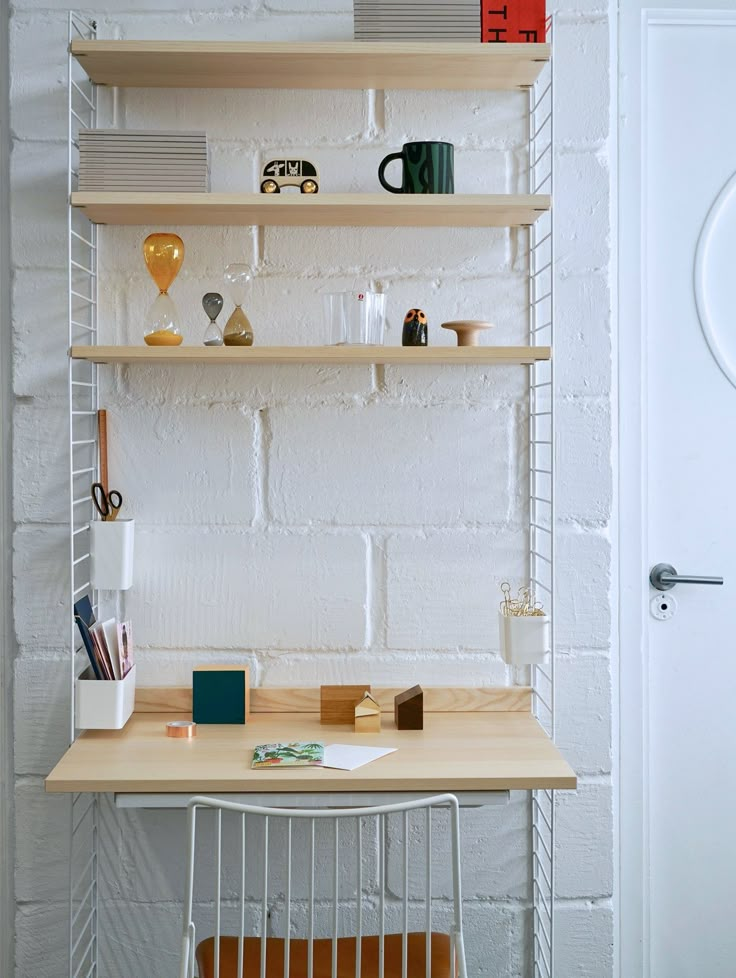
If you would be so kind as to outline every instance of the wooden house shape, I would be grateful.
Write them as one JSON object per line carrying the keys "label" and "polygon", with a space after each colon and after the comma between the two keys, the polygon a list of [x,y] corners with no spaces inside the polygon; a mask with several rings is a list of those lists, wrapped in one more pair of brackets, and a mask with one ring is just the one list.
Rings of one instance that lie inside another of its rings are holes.
{"label": "wooden house shape", "polygon": [[376,733],[381,731],[381,713],[379,705],[368,690],[363,697],[355,707],[355,733]]}

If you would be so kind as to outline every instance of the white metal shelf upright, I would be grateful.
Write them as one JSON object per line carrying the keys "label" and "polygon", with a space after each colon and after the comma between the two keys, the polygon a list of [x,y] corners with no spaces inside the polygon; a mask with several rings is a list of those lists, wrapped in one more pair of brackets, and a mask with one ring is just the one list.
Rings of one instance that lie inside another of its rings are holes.
{"label": "white metal shelf upright", "polygon": [[[99,403],[98,368],[96,364],[69,358],[68,370],[69,442],[69,512],[70,534],[69,561],[70,743],[77,737],[76,721],[75,680],[90,665],[74,622],[73,604],[88,593],[94,610],[98,614],[98,597],[90,582],[90,523],[94,515],[90,487],[99,477],[97,414]],[[80,129],[96,126],[98,91],[70,54],[71,42],[74,38],[92,39],[96,37],[96,23],[70,11],[68,23],[68,127],[67,152],[68,190],[67,245],[68,269],[68,346],[97,343],[98,277],[98,229],[69,203],[78,181]],[[97,795],[75,794],[71,800],[70,833],[69,930],[68,978],[98,978],[98,899],[99,805]]]}
{"label": "white metal shelf upright", "polygon": [[[537,362],[529,366],[528,423],[529,575],[534,589],[552,618],[552,644],[549,665],[532,667],[530,676],[519,676],[519,681],[532,683],[535,716],[554,740],[555,566],[555,509],[554,486],[555,428],[554,409],[554,360]],[[89,485],[99,477],[97,414],[99,405],[98,366],[90,361],[69,359],[68,377],[69,425],[70,548],[69,555],[70,742],[76,738],[75,709],[75,680],[89,665],[75,626],[72,605],[88,592],[98,615],[98,595],[90,587],[89,525],[94,516]],[[100,818],[98,796],[76,794],[71,802],[69,957],[68,978],[98,978],[98,881]],[[531,801],[531,864],[533,919],[532,978],[554,978],[555,799],[553,790],[534,790]],[[78,208],[68,207],[68,337],[70,346],[97,344],[98,302],[98,230]],[[528,273],[529,345],[553,347],[554,291],[554,210],[541,215],[525,234],[528,239]],[[553,57],[528,92],[528,192],[554,194]],[[70,54],[68,66],[68,194],[75,190],[78,177],[79,129],[98,124],[98,90]],[[69,44],[73,38],[95,39],[96,23],[71,11],[69,15]],[[551,20],[548,39],[553,42]]]}
{"label": "white metal shelf upright", "polygon": [[[536,717],[553,741],[555,734],[555,399],[554,349],[552,359],[530,365],[528,417],[529,485],[529,556],[531,585],[551,617],[551,647],[548,664],[532,666],[533,707]],[[551,59],[528,94],[528,193],[548,193],[553,199],[553,207],[532,225],[529,232],[529,344],[553,347],[555,283],[554,152],[554,18],[548,20],[548,36],[552,49]],[[555,827],[555,793],[550,789],[532,791],[531,839],[533,902],[533,978],[554,978]]]}

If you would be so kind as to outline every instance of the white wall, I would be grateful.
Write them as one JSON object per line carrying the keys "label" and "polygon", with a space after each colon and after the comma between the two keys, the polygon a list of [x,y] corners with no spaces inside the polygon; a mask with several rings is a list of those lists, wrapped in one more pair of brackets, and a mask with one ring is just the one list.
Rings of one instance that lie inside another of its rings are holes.
{"label": "white wall", "polygon": [[[126,606],[134,621],[144,683],[187,683],[194,662],[246,658],[260,683],[288,685],[368,679],[375,683],[506,683],[493,625],[499,581],[524,574],[524,376],[520,369],[310,368],[123,370],[113,374],[106,398],[112,438],[111,478],[139,523],[137,581]],[[557,22],[558,253],[559,511],[559,742],[581,777],[579,791],[559,794],[558,963],[560,977],[604,978],[612,973],[612,852],[610,648],[611,376],[609,297],[609,27],[605,0],[564,7]],[[17,976],[58,978],[65,970],[65,800],[44,797],[41,780],[66,746],[65,417],[65,7],[51,0],[14,3],[11,24],[15,442],[15,627],[20,650],[16,666]],[[461,315],[495,320],[494,342],[523,342],[525,282],[519,235],[502,230],[184,229],[186,264],[172,292],[186,319],[185,342],[198,343],[206,322],[199,301],[203,291],[220,289],[222,267],[232,260],[254,260],[257,274],[247,305],[258,343],[323,342],[319,289],[366,281],[389,294],[390,342],[396,342],[405,308],[419,304],[429,313],[432,343],[450,342],[437,324]],[[212,145],[213,189],[250,188],[263,157],[284,147],[319,162],[324,190],[376,189],[377,162],[406,138],[444,138],[455,142],[457,191],[523,190],[523,96],[513,93],[330,93],[121,91],[118,123],[132,127],[208,128]],[[149,813],[121,816],[106,808],[106,916],[110,945],[105,974],[172,974],[179,922],[171,875],[178,851],[177,818]],[[529,975],[530,905],[527,798],[519,793],[510,806],[463,815],[469,957],[474,975]],[[351,8],[347,0],[253,0],[235,8],[223,0],[186,9],[171,0],[124,0],[95,9],[101,37],[350,38]],[[102,336],[108,342],[140,342],[142,314],[155,293],[139,256],[145,228],[106,229],[102,256]]]}

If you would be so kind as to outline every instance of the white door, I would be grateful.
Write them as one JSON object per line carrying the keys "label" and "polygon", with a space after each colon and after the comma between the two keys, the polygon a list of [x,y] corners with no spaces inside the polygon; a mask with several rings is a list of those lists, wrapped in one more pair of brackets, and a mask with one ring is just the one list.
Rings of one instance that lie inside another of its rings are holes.
{"label": "white door", "polygon": [[[631,463],[632,402],[621,404],[622,500],[626,509],[641,488],[640,542],[632,541],[622,520],[621,643],[633,640],[631,615],[638,616],[639,644],[622,651],[622,886],[621,975],[627,978],[734,978],[736,974],[736,381],[736,15],[680,12],[650,13],[639,22],[642,55],[640,80],[641,190],[636,223],[640,232],[640,319],[635,324],[631,304],[624,300],[620,368],[623,398],[633,390],[632,378],[641,378],[640,478]],[[626,198],[633,145],[631,130],[622,139],[620,276],[635,274],[624,253],[634,225]],[[646,573],[658,562],[671,563],[681,575],[723,576],[724,586],[682,583],[663,593],[648,586]],[[637,868],[641,898],[641,969],[633,970],[630,894]],[[630,781],[637,732],[641,734],[641,798]],[[626,861],[638,827],[641,831],[640,865]],[[621,105],[624,131],[632,92],[625,84]],[[637,669],[632,657],[639,656],[640,704],[631,684]],[[639,365],[630,330],[640,331]],[[666,621],[654,618],[651,602],[655,603]]]}

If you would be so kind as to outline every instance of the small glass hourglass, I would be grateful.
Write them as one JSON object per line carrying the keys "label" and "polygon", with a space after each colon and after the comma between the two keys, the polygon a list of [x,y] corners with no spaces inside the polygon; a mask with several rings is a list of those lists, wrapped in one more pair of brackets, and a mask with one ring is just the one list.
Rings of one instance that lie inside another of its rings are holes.
{"label": "small glass hourglass", "polygon": [[147,236],[143,243],[143,254],[147,269],[159,289],[159,294],[151,305],[145,320],[144,338],[147,345],[176,346],[181,345],[182,339],[179,328],[179,315],[175,304],[167,291],[177,276],[184,259],[184,244],[181,238],[173,233],[154,233]]}
{"label": "small glass hourglass", "polygon": [[205,312],[209,319],[209,324],[205,332],[203,341],[205,346],[221,346],[223,343],[223,334],[216,322],[217,317],[222,310],[223,306],[223,298],[221,294],[213,292],[207,292],[202,299],[202,305]]}
{"label": "small glass hourglass", "polygon": [[232,346],[253,346],[253,332],[250,322],[242,309],[247,287],[251,280],[250,268],[246,264],[233,263],[226,267],[224,277],[231,298],[234,303],[235,307],[226,324],[223,336],[225,345]]}

